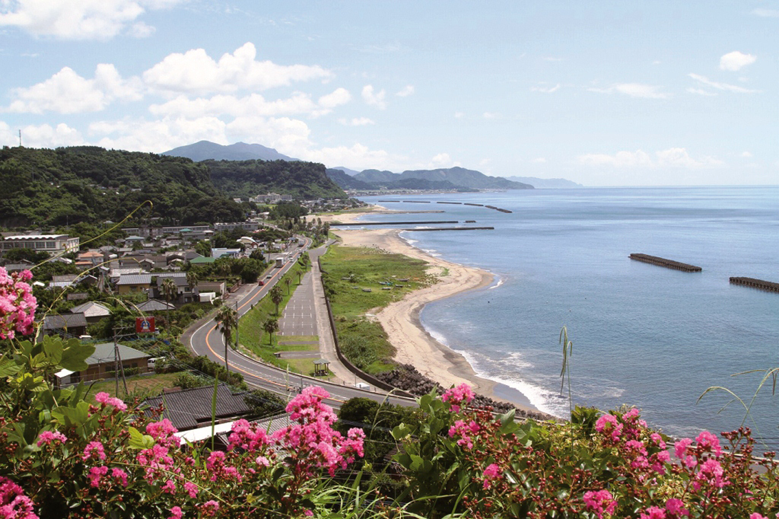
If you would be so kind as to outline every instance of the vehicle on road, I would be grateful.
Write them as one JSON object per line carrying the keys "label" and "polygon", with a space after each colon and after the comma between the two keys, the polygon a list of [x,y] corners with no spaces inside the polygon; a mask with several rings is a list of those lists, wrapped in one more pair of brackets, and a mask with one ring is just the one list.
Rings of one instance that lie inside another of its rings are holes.
{"label": "vehicle on road", "polygon": [[259,280],[258,283],[259,286],[264,286],[264,284],[265,284],[263,280]]}

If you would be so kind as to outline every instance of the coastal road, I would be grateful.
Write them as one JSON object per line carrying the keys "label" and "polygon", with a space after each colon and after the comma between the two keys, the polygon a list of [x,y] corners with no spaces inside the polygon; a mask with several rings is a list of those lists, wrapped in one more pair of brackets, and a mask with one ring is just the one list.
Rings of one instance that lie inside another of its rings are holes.
{"label": "coastal road", "polygon": [[[365,397],[381,402],[386,398],[390,403],[411,406],[416,405],[414,399],[392,396],[388,398],[385,394],[362,390],[341,384],[334,384],[326,381],[288,372],[249,357],[230,348],[227,353],[230,370],[240,372],[248,385],[271,391],[282,395],[296,394],[301,387],[317,385],[327,390],[331,396],[328,403],[335,407],[352,398]],[[213,361],[224,364],[225,348],[223,337],[215,321],[211,319],[197,327],[189,338],[189,346],[195,355],[204,355]],[[224,303],[236,307],[240,317],[249,311],[255,303],[267,294],[270,290],[295,263],[289,262],[281,268],[274,269],[264,286],[255,286],[245,291],[240,295],[236,293],[235,301],[228,301]],[[325,251],[317,250],[312,256],[312,262],[316,264],[316,257]],[[300,253],[305,253],[311,241],[308,238]]]}

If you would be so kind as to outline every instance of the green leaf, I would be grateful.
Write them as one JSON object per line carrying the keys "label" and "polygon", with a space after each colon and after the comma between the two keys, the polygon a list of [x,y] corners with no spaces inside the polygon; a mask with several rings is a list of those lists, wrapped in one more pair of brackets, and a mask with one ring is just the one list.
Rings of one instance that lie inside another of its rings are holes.
{"label": "green leaf", "polygon": [[95,353],[95,346],[90,344],[83,344],[76,339],[70,339],[67,343],[62,355],[62,359],[59,365],[64,368],[74,372],[88,369],[88,364],[84,361]]}
{"label": "green leaf", "polygon": [[515,421],[515,409],[511,409],[511,410],[504,414],[499,416],[501,426],[499,430],[499,433],[504,435],[513,433],[519,430],[519,425]]}
{"label": "green leaf", "polygon": [[51,341],[44,341],[44,350],[45,354],[49,357],[50,362],[55,365],[59,365],[62,359],[64,349],[61,341],[49,340]]}
{"label": "green leaf", "polygon": [[154,438],[149,435],[145,435],[133,427],[129,427],[130,436],[130,440],[129,444],[131,448],[138,449],[149,449],[153,447],[155,443]]}
{"label": "green leaf", "polygon": [[0,357],[0,378],[6,378],[12,376],[16,374],[21,370],[21,366],[17,365],[14,360],[6,356]]}

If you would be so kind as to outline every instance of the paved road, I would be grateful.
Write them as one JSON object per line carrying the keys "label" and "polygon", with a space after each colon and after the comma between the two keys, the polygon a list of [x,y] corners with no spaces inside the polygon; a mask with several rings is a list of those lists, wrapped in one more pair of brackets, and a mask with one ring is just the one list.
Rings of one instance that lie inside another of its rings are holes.
{"label": "paved road", "polygon": [[[314,336],[318,335],[316,316],[316,311],[313,298],[314,294],[313,279],[312,274],[309,270],[301,279],[301,284],[297,286],[279,321],[279,336]],[[281,288],[285,290],[286,286]]]}
{"label": "paved road", "polygon": [[[204,355],[215,362],[224,363],[225,353],[227,356],[230,370],[241,372],[247,384],[282,394],[294,394],[303,386],[318,385],[326,389],[332,395],[328,402],[335,407],[354,397],[366,397],[380,402],[386,398],[393,404],[408,405],[416,405],[413,399],[392,396],[388,397],[383,393],[364,391],[342,384],[336,384],[287,372],[277,368],[252,359],[232,349],[226,352],[222,335],[216,328],[216,324],[212,319],[198,326],[190,336],[189,347],[197,355]],[[243,292],[234,294],[236,303],[229,300],[226,304],[236,304],[240,316],[250,310],[252,305],[264,296],[292,266],[291,262],[279,269],[274,269],[265,286],[244,287]],[[308,238],[304,250],[311,244]]]}

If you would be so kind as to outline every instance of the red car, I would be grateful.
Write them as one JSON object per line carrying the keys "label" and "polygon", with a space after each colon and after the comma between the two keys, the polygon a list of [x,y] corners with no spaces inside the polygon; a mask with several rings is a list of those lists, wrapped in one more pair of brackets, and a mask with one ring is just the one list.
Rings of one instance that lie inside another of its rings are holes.
{"label": "red car", "polygon": [[259,280],[258,283],[259,286],[264,286],[264,284],[263,280]]}

